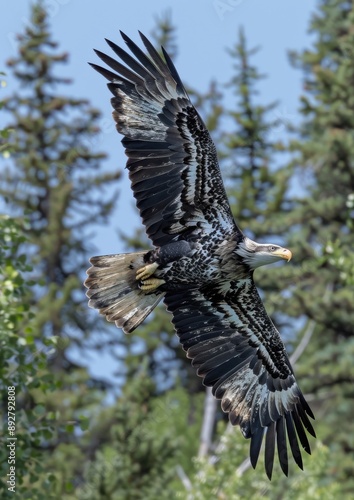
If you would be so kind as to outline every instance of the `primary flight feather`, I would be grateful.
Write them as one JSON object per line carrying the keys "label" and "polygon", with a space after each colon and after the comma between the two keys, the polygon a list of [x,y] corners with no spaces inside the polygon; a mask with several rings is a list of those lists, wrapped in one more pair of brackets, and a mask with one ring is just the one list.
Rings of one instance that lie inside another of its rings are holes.
{"label": "primary flight feather", "polygon": [[111,70],[92,64],[94,68],[109,80],[108,86],[112,94],[113,116],[128,157],[127,165],[132,188],[142,220],[153,246],[148,252],[93,257],[85,284],[88,289],[89,304],[127,333],[133,331],[163,298],[183,347],[206,386],[210,386],[232,424],[239,425],[244,436],[251,439],[250,456],[252,466],[256,466],[265,431],[265,465],[267,476],[271,478],[276,447],[282,471],[288,473],[287,440],[296,463],[302,468],[301,448],[311,453],[306,431],[315,436],[309,417],[314,418],[311,410],[298,386],[283,343],[278,332],[266,312],[253,281],[253,272],[257,267],[292,257],[289,250],[273,244],[259,244],[246,237],[234,221],[221,177],[215,146],[201,118],[191,102],[180,78],[168,54],[162,49],[163,59],[145,36],[140,33],[145,53],[122,32],[122,36],[132,55],[112,42],[106,40],[120,61],[101,52],[95,52]]}

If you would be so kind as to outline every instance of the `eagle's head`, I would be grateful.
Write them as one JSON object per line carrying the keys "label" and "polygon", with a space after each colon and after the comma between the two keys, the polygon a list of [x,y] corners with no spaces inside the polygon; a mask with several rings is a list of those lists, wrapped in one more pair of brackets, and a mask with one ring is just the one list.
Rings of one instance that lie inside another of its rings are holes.
{"label": "eagle's head", "polygon": [[249,266],[251,270],[261,266],[273,263],[282,259],[290,261],[292,255],[291,251],[278,245],[272,244],[259,244],[246,237],[237,245],[235,252],[242,258],[243,262]]}

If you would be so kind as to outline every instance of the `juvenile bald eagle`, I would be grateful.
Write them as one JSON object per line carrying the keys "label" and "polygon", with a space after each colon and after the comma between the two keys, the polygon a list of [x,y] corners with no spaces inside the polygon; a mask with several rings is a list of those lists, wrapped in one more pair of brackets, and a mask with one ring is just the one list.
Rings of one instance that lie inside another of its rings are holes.
{"label": "juvenile bald eagle", "polygon": [[287,439],[296,464],[303,468],[299,442],[307,453],[311,452],[305,429],[315,437],[314,431],[308,416],[315,418],[298,386],[283,343],[277,330],[268,316],[253,281],[253,272],[257,267],[284,259],[290,261],[291,251],[274,244],[259,244],[246,237],[234,221],[221,177],[215,146],[200,116],[194,107],[168,54],[162,49],[164,60],[148,40],[140,34],[146,53],[122,33],[123,38],[133,56],[112,42],[106,41],[122,62],[96,51],[98,55],[113,71],[91,64],[95,69],[109,80],[108,87],[112,93],[113,116],[128,158],[127,165],[132,188],[143,223],[154,248],[146,252],[93,257],[85,284],[88,289],[89,304],[126,333],[132,332],[150,313],[162,298],[172,316],[172,321],[183,347],[206,386],[210,386],[233,425],[239,425],[245,438],[250,438],[250,461],[256,467],[262,441],[265,433],[265,467],[267,475],[271,479],[276,443],[281,467],[286,476],[288,472]]}

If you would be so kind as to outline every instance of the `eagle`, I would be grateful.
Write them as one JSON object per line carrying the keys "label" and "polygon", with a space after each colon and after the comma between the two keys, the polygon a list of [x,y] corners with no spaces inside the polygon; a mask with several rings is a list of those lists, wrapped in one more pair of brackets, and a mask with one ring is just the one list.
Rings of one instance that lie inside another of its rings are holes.
{"label": "eagle", "polygon": [[128,158],[127,165],[131,186],[146,233],[152,244],[150,251],[92,257],[85,284],[90,307],[95,308],[111,322],[128,334],[137,328],[162,299],[171,314],[173,325],[183,347],[205,386],[209,386],[232,424],[239,426],[244,437],[250,439],[250,462],[255,469],[264,437],[265,473],[271,480],[276,448],[283,473],[288,476],[288,449],[289,445],[295,462],[302,469],[301,447],[311,454],[307,433],[316,436],[310,420],[314,416],[298,385],[283,342],[276,328],[267,314],[253,279],[254,269],[281,260],[290,261],[291,251],[276,244],[257,243],[246,236],[234,221],[222,179],[215,146],[202,119],[193,105],[170,57],[162,47],[160,54],[143,34],[139,32],[145,50],[140,49],[127,35],[120,33],[130,53],[111,41],[106,41],[119,60],[96,50],[96,54],[110,69],[92,63],[93,68],[108,80],[108,87],[112,94],[113,117]]}

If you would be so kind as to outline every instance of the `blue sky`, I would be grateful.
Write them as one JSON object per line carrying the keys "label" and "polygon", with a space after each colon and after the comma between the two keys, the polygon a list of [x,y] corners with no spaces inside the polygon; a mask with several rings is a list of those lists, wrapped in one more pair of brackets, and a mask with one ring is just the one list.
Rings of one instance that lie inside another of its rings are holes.
{"label": "blue sky", "polygon": [[[98,62],[93,48],[111,53],[103,38],[108,38],[121,45],[119,29],[138,42],[138,29],[149,37],[155,25],[155,18],[170,9],[177,32],[178,55],[176,65],[182,80],[199,91],[205,91],[212,77],[225,83],[233,73],[227,49],[235,44],[239,27],[243,25],[249,47],[259,46],[260,50],[253,60],[259,71],[268,77],[260,83],[259,101],[266,104],[275,100],[279,101],[278,116],[283,116],[289,121],[298,122],[299,95],[302,91],[302,74],[290,66],[287,54],[288,50],[301,50],[311,46],[311,38],[308,32],[309,21],[317,3],[313,0],[181,0],[174,2],[163,0],[136,1],[106,0],[91,2],[83,0],[47,0],[54,38],[59,44],[60,50],[70,53],[69,65],[60,68],[64,75],[73,78],[73,84],[66,91],[75,96],[89,99],[103,114],[101,124],[103,131],[97,139],[97,147],[108,154],[105,169],[123,169],[125,162],[124,152],[111,118],[110,95],[103,78],[91,69],[87,62]],[[120,195],[112,223],[107,227],[97,229],[95,242],[99,254],[115,253],[125,250],[117,235],[117,229],[129,234],[140,223],[133,209],[134,203],[126,172],[120,186]],[[22,32],[29,18],[30,0],[16,0],[2,10],[0,22],[0,70],[5,69],[4,61],[16,54],[15,33]],[[105,376],[116,369],[115,363],[100,354],[100,358],[90,361],[91,369],[96,375]],[[15,82],[9,77],[7,90],[11,91]]]}

